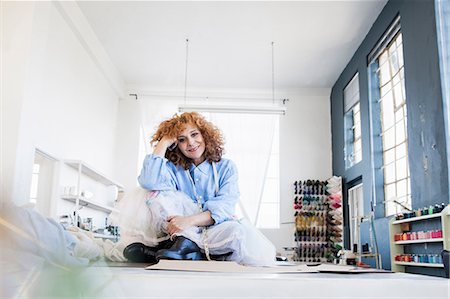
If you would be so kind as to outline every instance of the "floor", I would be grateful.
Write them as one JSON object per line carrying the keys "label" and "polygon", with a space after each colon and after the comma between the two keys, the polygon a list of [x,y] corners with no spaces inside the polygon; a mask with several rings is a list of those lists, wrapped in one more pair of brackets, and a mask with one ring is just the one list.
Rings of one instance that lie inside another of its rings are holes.
{"label": "floor", "polygon": [[373,273],[351,274],[313,273],[259,273],[253,272],[243,273],[197,272],[187,271],[145,270],[145,264],[117,264],[113,266],[104,264],[98,264],[90,267],[74,270],[54,269],[47,271],[41,271],[32,279],[28,273],[26,282],[7,297],[24,298],[72,297],[81,298],[235,298],[421,298],[450,298],[450,279],[400,273]]}

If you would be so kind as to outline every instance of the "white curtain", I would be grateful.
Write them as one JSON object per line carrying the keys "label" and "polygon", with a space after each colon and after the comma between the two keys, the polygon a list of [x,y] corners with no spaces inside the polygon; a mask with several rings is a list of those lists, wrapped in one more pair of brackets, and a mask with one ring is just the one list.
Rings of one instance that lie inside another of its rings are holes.
{"label": "white curtain", "polygon": [[[256,219],[262,196],[267,168],[271,150],[276,120],[277,116],[271,115],[208,113],[202,113],[205,117],[216,125],[222,132],[225,138],[225,153],[224,157],[233,160],[237,166],[239,174],[239,185],[241,193],[241,203],[237,208],[238,216],[243,216],[249,219],[251,223],[256,224]],[[165,100],[144,100],[140,103],[142,119],[143,141],[147,145],[145,150],[146,154],[151,152],[148,142],[160,122],[173,116],[177,111],[178,104],[183,101]]]}
{"label": "white curtain", "polygon": [[239,174],[239,183],[241,194],[241,202],[242,216],[246,216],[255,226],[258,210],[260,205],[273,139],[275,124],[275,118],[279,116],[267,115],[239,114],[228,114],[210,113],[210,120],[222,130],[225,138],[225,153],[224,157],[231,159],[236,163]]}

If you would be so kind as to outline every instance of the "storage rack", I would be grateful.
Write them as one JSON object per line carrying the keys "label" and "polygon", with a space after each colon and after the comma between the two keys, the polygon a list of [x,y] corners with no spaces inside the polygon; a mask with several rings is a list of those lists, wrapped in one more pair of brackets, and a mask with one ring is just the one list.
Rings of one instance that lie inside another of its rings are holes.
{"label": "storage rack", "polygon": [[[312,180],[307,180],[303,181],[295,181],[294,186],[295,232],[294,236],[297,247],[294,260],[304,262],[323,262],[336,257],[337,253],[342,247],[342,208],[341,195],[332,197],[335,199],[330,199],[330,194],[327,190],[328,181]],[[334,186],[332,190],[341,190],[341,180],[334,179],[333,183],[338,182],[340,186]]]}
{"label": "storage rack", "polygon": [[[434,262],[400,261],[396,260],[396,256],[406,255],[405,250],[405,246],[408,246],[412,244],[423,244],[425,249],[429,243],[442,243],[443,249],[450,250],[450,206],[446,206],[441,212],[433,214],[397,220],[393,217],[390,222],[390,238],[391,266],[393,272],[405,272],[405,267],[408,266],[420,267],[437,268],[442,268],[445,266],[440,262],[438,263]],[[424,221],[436,218],[439,223],[438,229],[442,229],[442,237],[434,238],[428,238],[409,240],[395,240],[395,235],[404,233],[406,231],[401,225],[416,222]],[[436,252],[430,255],[438,256],[441,252]]]}
{"label": "storage rack", "polygon": [[[73,203],[74,207],[73,209],[74,213],[73,224],[77,226],[77,221],[79,217],[79,211],[81,207],[85,207],[94,210],[100,211],[108,215],[113,212],[120,213],[113,206],[106,203],[101,199],[88,199],[83,197],[81,193],[82,187],[82,182],[83,178],[87,177],[104,186],[116,186],[119,193],[123,195],[124,189],[123,185],[109,178],[105,175],[84,162],[80,160],[63,160],[62,163],[77,171],[76,180],[76,194],[72,195],[64,194],[60,195],[60,199]],[[117,240],[118,236],[100,233],[94,233],[94,237],[99,238]]]}

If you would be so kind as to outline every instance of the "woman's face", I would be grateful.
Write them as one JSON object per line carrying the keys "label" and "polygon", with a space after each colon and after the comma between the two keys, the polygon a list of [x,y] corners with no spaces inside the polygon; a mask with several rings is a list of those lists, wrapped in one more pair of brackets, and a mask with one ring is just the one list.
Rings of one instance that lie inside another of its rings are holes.
{"label": "woman's face", "polygon": [[191,124],[186,124],[183,130],[177,138],[178,146],[183,155],[184,155],[188,158],[192,159],[196,166],[202,163],[205,159],[203,155],[205,150],[205,143],[200,131],[197,127]]}

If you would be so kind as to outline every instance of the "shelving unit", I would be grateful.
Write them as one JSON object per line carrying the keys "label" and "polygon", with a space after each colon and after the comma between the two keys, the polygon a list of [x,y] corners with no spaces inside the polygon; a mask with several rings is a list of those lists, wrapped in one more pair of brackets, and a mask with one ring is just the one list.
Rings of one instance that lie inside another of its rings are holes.
{"label": "shelving unit", "polygon": [[407,262],[398,262],[398,261],[394,263],[398,266],[411,266],[424,267],[439,268],[443,268],[444,266],[443,264],[425,263]]}
{"label": "shelving unit", "polygon": [[[404,219],[399,220],[391,219],[390,224],[390,235],[391,267],[393,272],[405,272],[405,267],[408,266],[420,267],[439,268],[444,268],[443,264],[437,263],[428,263],[408,262],[396,261],[394,256],[405,254],[405,246],[416,244],[424,244],[425,248],[430,243],[442,243],[443,249],[449,250],[450,246],[450,206],[447,206],[444,210],[439,213]],[[419,222],[426,220],[435,219],[438,218],[439,224],[435,229],[442,229],[442,238],[407,240],[395,241],[395,235],[398,234],[403,233],[401,226],[405,223]],[[437,252],[433,254],[441,254]]]}
{"label": "shelving unit", "polygon": [[[79,200],[79,206],[87,207],[89,208],[98,210],[104,212],[109,213],[114,212],[112,211],[119,212],[115,208],[104,205],[87,199],[81,198]],[[62,196],[61,199],[76,203],[77,199],[77,197],[70,197]]]}
{"label": "shelving unit", "polygon": [[420,243],[426,243],[439,242],[443,242],[444,239],[442,238],[433,238],[431,239],[423,239],[411,240],[399,241],[393,242],[397,245],[413,244]]}
{"label": "shelving unit", "polygon": [[424,220],[440,217],[442,216],[442,212],[440,213],[434,214],[421,216],[410,218],[398,220],[393,221],[392,225],[393,224],[398,224],[412,222]]}
{"label": "shelving unit", "polygon": [[302,262],[325,262],[328,260],[336,259],[338,253],[343,247],[343,219],[342,196],[342,177],[334,177],[327,181],[321,181],[313,179],[309,179],[302,181],[294,181],[294,206],[295,228],[294,239],[296,243],[294,260]]}
{"label": "shelving unit", "polygon": [[81,171],[81,173],[106,186],[114,185],[118,187],[119,191],[119,192],[124,190],[124,186],[108,178],[104,175],[82,161],[78,160],[65,160],[64,163],[69,166],[78,171]]}
{"label": "shelving unit", "polygon": [[112,240],[116,240],[117,238],[117,236],[112,235],[108,235],[96,233],[95,233],[92,235],[96,238],[108,239]]}
{"label": "shelving unit", "polygon": [[[102,229],[107,227],[106,220],[110,213],[114,212],[118,212],[114,207],[114,193],[116,190],[112,193],[109,186],[114,186],[118,193],[124,192],[124,186],[116,181],[103,174],[81,160],[61,160],[59,184],[60,191],[58,197],[59,207],[56,217],[69,214],[72,219],[72,225],[77,225],[79,219],[83,216],[91,219],[93,227]],[[113,235],[94,233],[94,237],[106,239],[113,239],[117,240],[117,236]],[[91,192],[90,196],[83,196],[83,190]],[[69,187],[71,192],[66,192]]]}

